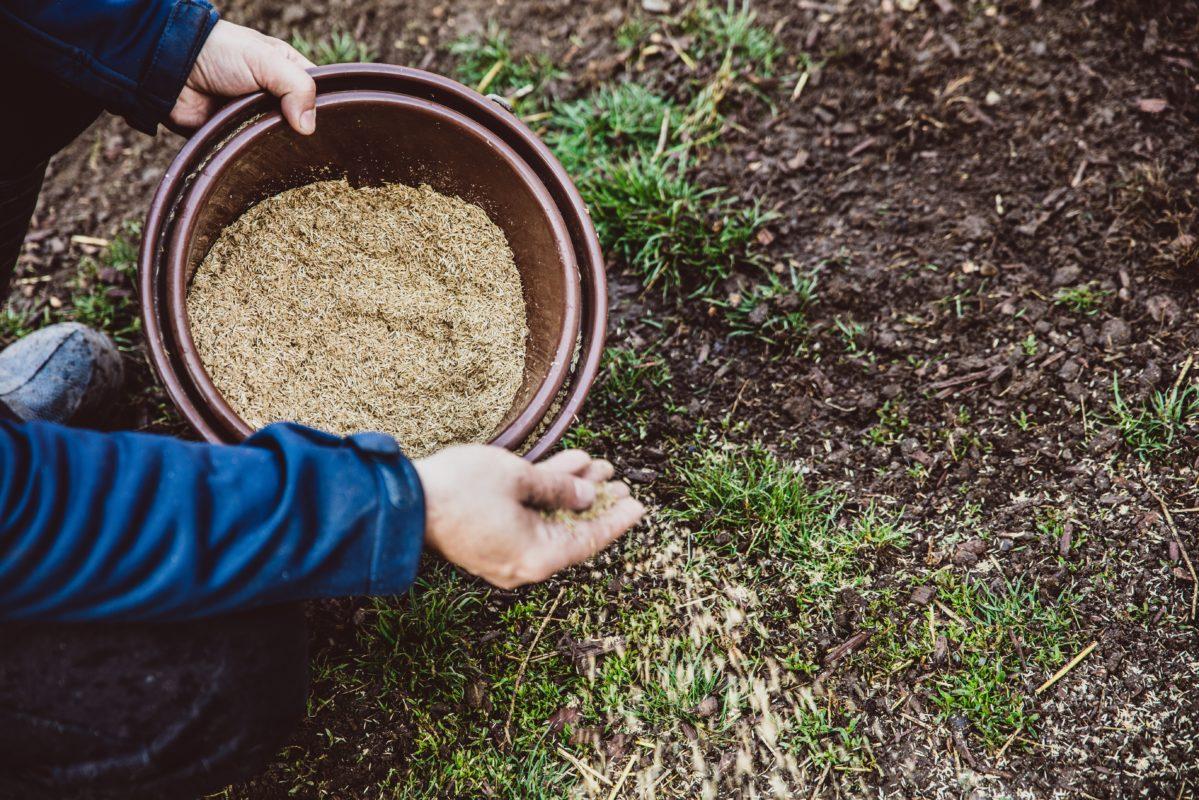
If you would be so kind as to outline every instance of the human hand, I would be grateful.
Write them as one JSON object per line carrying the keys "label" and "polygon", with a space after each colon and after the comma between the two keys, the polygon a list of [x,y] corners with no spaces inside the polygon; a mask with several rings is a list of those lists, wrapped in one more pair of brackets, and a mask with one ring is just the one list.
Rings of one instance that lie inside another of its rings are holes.
{"label": "human hand", "polygon": [[[614,471],[609,461],[595,460],[580,450],[564,451],[535,466],[498,447],[466,445],[452,447],[414,463],[424,488],[426,504],[426,544],[457,565],[499,587],[508,588],[543,581],[557,571],[586,560],[603,549],[638,522],[644,513],[642,504],[631,497],[627,484],[609,481]],[[563,509],[583,512],[595,501],[599,484],[605,483],[613,504],[592,519],[562,520],[547,519],[540,511]]]}
{"label": "human hand", "polygon": [[262,89],[281,99],[282,113],[293,129],[306,136],[315,130],[315,81],[304,71],[315,66],[286,42],[220,19],[207,38],[170,115],[170,123],[179,128],[189,130],[198,128],[212,116],[222,103],[222,99],[240,96]]}

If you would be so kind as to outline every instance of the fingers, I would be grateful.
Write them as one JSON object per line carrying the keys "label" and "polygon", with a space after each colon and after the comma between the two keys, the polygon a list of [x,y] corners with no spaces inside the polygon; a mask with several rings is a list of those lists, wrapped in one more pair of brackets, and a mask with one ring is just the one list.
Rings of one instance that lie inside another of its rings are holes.
{"label": "fingers", "polygon": [[284,41],[277,39],[272,39],[273,46],[287,59],[299,65],[306,70],[316,68],[316,65],[293,47]]}
{"label": "fingers", "polygon": [[543,565],[544,577],[548,577],[560,570],[587,560],[607,547],[640,521],[645,512],[644,505],[630,496],[627,485],[617,483],[610,486],[610,492],[622,495],[608,510],[592,521],[546,522],[551,531]]}
{"label": "fingers", "polygon": [[565,509],[580,511],[590,508],[596,497],[596,485],[592,482],[569,473],[539,465],[530,468],[523,474],[519,487],[521,502],[538,508],[550,510]]}
{"label": "fingers", "polygon": [[300,63],[283,56],[276,48],[270,48],[257,66],[255,77],[260,86],[280,98],[283,116],[296,131],[304,135],[310,135],[315,129],[315,111],[316,88],[315,82]]}
{"label": "fingers", "polygon": [[614,473],[614,468],[611,463],[603,459],[594,459],[582,450],[573,449],[560,452],[541,462],[537,467],[570,473],[593,482],[603,482],[609,480]]}

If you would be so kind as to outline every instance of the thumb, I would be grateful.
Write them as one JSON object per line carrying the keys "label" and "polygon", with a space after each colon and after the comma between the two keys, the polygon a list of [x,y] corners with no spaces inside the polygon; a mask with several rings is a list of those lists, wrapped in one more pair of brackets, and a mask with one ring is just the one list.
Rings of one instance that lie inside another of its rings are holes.
{"label": "thumb", "polygon": [[520,485],[521,502],[538,508],[550,510],[565,509],[580,511],[588,508],[594,503],[596,496],[596,487],[594,483],[566,472],[562,472],[540,466],[534,466],[525,472]]}
{"label": "thumb", "polygon": [[315,110],[316,88],[315,81],[300,65],[285,57],[275,49],[266,52],[255,70],[255,77],[259,85],[273,95],[280,98],[283,116],[296,131],[304,135],[310,135],[315,129]]}

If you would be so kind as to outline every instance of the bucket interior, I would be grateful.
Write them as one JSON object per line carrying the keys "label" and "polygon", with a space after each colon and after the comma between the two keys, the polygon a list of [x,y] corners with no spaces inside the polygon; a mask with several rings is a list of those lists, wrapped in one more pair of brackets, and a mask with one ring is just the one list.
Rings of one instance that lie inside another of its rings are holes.
{"label": "bucket interior", "polygon": [[[569,277],[578,274],[565,226],[548,193],[536,187],[534,175],[515,158],[504,158],[497,146],[422,101],[371,92],[335,92],[319,97],[316,132],[307,138],[294,132],[277,114],[251,124],[254,136],[234,134],[200,170],[195,220],[185,244],[183,263],[187,285],[221,231],[256,203],[288,189],[320,180],[344,177],[353,185],[377,185],[385,183],[426,184],[444,194],[456,196],[481,207],[506,235],[521,277],[529,332],[522,385],[497,430],[505,430],[531,404],[555,367],[561,367],[564,342],[572,349],[577,331],[566,328],[577,321],[578,285],[571,286]],[[559,386],[547,387],[553,394]]]}

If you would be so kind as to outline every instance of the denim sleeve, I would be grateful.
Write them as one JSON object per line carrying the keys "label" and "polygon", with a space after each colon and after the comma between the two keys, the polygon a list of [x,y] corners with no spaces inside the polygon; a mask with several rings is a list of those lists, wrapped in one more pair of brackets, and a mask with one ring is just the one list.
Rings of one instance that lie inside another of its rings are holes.
{"label": "denim sleeve", "polygon": [[0,43],[58,77],[64,83],[100,101],[109,110],[123,116],[137,129],[154,134],[158,123],[167,118],[218,15],[206,0],[56,0],[0,0]]}
{"label": "denim sleeve", "polygon": [[333,596],[401,594],[415,579],[425,527],[424,497],[416,471],[389,436],[368,433],[343,439],[292,424],[271,425],[240,446],[213,446],[136,433],[105,434],[40,423],[0,423],[0,619],[68,621],[186,619],[281,602]]}

